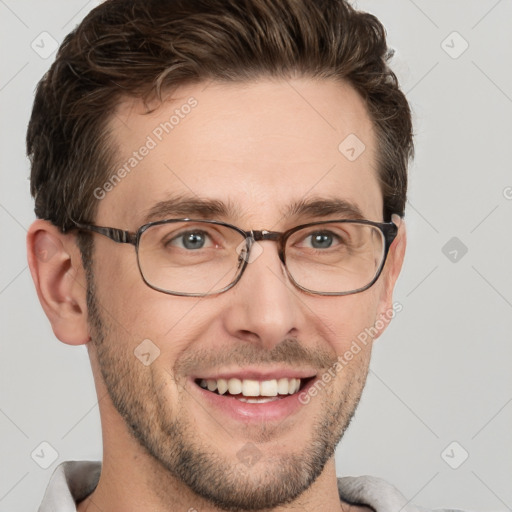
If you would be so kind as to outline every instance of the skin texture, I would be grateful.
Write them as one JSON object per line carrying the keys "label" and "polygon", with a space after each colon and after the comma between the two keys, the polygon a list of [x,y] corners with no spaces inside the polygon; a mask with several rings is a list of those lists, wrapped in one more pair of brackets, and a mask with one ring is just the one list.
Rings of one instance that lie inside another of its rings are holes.
{"label": "skin texture", "polygon": [[[87,279],[73,233],[64,235],[44,220],[33,223],[28,236],[29,262],[39,297],[58,339],[69,344],[87,344],[99,399],[104,449],[102,474],[96,491],[79,505],[79,511],[93,511],[256,510],[299,511],[356,509],[339,501],[333,453],[357,406],[368,372],[372,343],[368,344],[306,405],[282,421],[240,421],[225,416],[200,398],[189,375],[216,370],[233,370],[249,364],[261,368],[311,368],[321,376],[348,349],[357,336],[392,308],[392,291],[402,263],[405,246],[405,228],[402,223],[380,279],[370,289],[353,295],[328,297],[303,293],[289,282],[273,241],[259,242],[262,252],[247,268],[237,286],[222,294],[202,298],[170,296],[151,289],[140,278],[133,246],[117,244],[97,234],[87,296]],[[371,123],[360,96],[348,85],[302,78],[288,81],[263,80],[246,84],[196,84],[177,89],[169,100],[147,115],[141,102],[128,99],[120,104],[110,123],[121,167],[146,141],[149,134],[192,96],[198,103],[99,203],[95,224],[136,231],[153,205],[178,193],[230,202],[239,207],[241,216],[217,218],[244,228],[282,231],[320,217],[284,217],[281,210],[294,201],[311,198],[344,199],[357,205],[366,219],[382,221],[382,199],[375,168],[376,143]],[[353,163],[338,151],[338,145],[352,132],[365,143],[366,149]],[[151,365],[144,366],[133,352],[144,339],[150,339],[161,352]],[[239,452],[250,443],[257,448],[259,460],[249,468],[240,462]]]}

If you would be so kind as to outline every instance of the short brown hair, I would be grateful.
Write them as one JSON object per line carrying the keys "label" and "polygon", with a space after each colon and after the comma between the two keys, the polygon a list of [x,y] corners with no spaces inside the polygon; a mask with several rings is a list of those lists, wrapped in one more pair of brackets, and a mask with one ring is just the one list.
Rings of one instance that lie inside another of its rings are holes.
{"label": "short brown hair", "polygon": [[79,26],[65,38],[54,63],[38,85],[27,135],[27,152],[31,160],[31,192],[35,199],[36,216],[49,220],[63,230],[73,227],[71,219],[93,221],[97,204],[93,191],[111,174],[115,152],[107,127],[109,119],[121,99],[128,96],[147,99],[181,85],[203,81],[247,81],[266,76],[282,78],[300,76],[339,80],[349,83],[363,98],[375,128],[378,147],[378,171],[384,202],[384,218],[388,221],[392,213],[404,214],[406,198],[408,161],[413,155],[412,124],[409,106],[388,63],[391,53],[387,47],[385,29],[374,15],[354,10],[346,0],[108,0],[88,14]]}

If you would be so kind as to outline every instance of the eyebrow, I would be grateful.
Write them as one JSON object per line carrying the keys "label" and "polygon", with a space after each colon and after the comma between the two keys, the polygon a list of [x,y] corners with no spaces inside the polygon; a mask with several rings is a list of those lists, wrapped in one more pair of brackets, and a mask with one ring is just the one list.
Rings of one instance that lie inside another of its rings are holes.
{"label": "eyebrow", "polygon": [[350,201],[339,198],[319,198],[315,197],[297,201],[288,206],[286,210],[282,213],[285,218],[294,217],[326,217],[335,215],[345,219],[360,220],[365,218],[361,210],[358,205]]}
{"label": "eyebrow", "polygon": [[[147,223],[168,218],[188,217],[202,219],[217,219],[222,220],[231,219],[238,220],[244,215],[239,205],[229,200],[225,202],[217,199],[201,198],[197,196],[190,196],[178,195],[157,203],[145,212],[143,223]],[[283,218],[302,217],[327,217],[336,215],[344,219],[360,220],[365,218],[357,204],[341,198],[327,198],[314,197],[295,201],[280,210]]]}
{"label": "eyebrow", "polygon": [[191,217],[207,219],[220,218],[241,218],[241,212],[240,208],[230,201],[225,202],[215,199],[211,199],[201,198],[197,196],[189,196],[179,195],[157,203],[146,212],[144,219],[145,222],[150,222],[167,218],[180,217]]}

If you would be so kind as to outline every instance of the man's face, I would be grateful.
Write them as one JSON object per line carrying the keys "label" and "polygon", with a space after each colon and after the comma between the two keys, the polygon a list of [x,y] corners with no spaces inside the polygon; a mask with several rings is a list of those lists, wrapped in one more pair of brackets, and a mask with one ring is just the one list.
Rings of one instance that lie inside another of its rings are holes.
{"label": "man's face", "polygon": [[[346,296],[322,296],[303,293],[289,282],[273,241],[258,242],[261,252],[247,267],[240,281],[225,293],[200,298],[168,295],[147,287],[139,273],[134,247],[95,236],[92,287],[89,299],[91,354],[98,361],[110,398],[140,444],[179,481],[221,508],[244,509],[271,507],[288,502],[310,487],[330,458],[357,405],[366,378],[371,348],[369,343],[341,370],[304,406],[298,398],[299,393],[256,405],[203,389],[199,380],[236,377],[261,381],[284,378],[301,378],[302,385],[312,386],[327,372],[363,330],[373,325],[389,299],[387,269],[374,286],[364,292]],[[248,84],[202,84],[178,89],[173,99],[147,115],[139,102],[123,102],[111,123],[120,168],[138,151],[137,164],[99,203],[96,224],[135,231],[158,203],[178,196],[227,202],[239,209],[239,216],[213,217],[246,229],[284,231],[299,224],[345,217],[342,212],[325,217],[283,214],[290,204],[313,199],[341,199],[358,207],[366,219],[381,221],[383,206],[375,168],[376,138],[361,99],[350,87],[328,81],[294,80],[289,82],[264,80]],[[353,161],[337,148],[352,133],[366,145],[365,151]],[[200,216],[199,212],[170,212],[161,207],[150,220]],[[160,355],[146,366],[135,354],[142,340],[146,362]],[[148,135],[155,143],[143,158],[138,148],[148,144]],[[197,103],[191,108],[182,108],[192,96]],[[160,127],[172,117],[172,129]]]}

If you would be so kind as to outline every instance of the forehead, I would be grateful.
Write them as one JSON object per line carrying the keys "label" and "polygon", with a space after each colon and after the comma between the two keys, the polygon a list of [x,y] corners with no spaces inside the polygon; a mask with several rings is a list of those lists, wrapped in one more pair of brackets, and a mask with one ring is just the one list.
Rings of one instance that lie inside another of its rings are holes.
{"label": "forehead", "polygon": [[376,171],[376,143],[372,125],[363,102],[354,89],[346,84],[308,79],[270,80],[246,83],[204,83],[181,87],[167,100],[149,114],[141,101],[129,100],[122,102],[110,122],[111,134],[116,150],[116,165],[110,172],[108,191],[98,205],[97,222],[120,223],[125,227],[134,228],[150,217],[188,216],[186,208],[179,210],[179,204],[207,201],[220,205],[220,209],[205,209],[203,217],[214,216],[238,222],[241,227],[257,229],[295,216],[320,214],[321,209],[296,208],[308,201],[329,201],[355,208],[363,217],[379,220],[382,216],[382,199]]}

